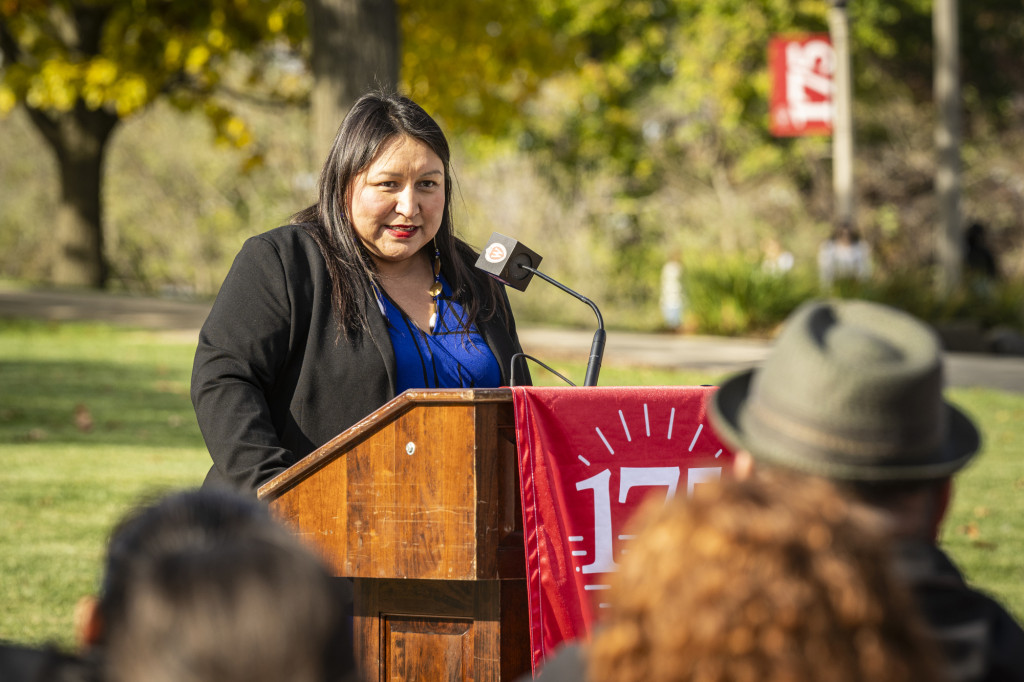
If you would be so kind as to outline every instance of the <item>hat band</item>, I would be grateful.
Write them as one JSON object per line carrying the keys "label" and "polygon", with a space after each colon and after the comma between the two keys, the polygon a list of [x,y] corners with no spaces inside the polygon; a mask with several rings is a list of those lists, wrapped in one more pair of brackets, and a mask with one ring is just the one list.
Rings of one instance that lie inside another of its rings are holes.
{"label": "hat band", "polygon": [[822,452],[827,452],[864,459],[899,458],[914,461],[918,456],[931,454],[940,448],[945,427],[944,420],[939,429],[930,429],[919,437],[908,439],[904,437],[894,438],[892,433],[876,431],[863,437],[854,437],[838,434],[834,425],[825,430],[795,420],[787,415],[767,408],[762,401],[750,400],[746,407],[747,417],[752,417],[762,429],[774,431],[783,437]]}

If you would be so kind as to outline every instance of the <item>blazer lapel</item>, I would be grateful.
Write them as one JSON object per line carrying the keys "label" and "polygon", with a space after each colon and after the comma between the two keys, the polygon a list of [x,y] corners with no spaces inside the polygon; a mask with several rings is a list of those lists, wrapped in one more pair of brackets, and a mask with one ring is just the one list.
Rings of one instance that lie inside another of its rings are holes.
{"label": "blazer lapel", "polygon": [[395,356],[385,318],[381,311],[377,300],[371,293],[363,303],[369,325],[368,333],[371,341],[380,355],[386,370],[390,389],[388,399],[395,397],[395,388],[397,384],[397,369]]}

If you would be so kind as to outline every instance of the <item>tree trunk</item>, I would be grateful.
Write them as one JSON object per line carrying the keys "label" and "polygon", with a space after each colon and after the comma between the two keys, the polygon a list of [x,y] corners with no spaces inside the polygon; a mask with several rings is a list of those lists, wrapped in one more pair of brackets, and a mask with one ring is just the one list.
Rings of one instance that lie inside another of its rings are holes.
{"label": "tree trunk", "polygon": [[91,110],[79,102],[72,111],[51,116],[38,110],[29,109],[31,119],[57,157],[61,185],[59,202],[52,216],[55,251],[51,279],[56,285],[104,288],[107,282],[107,271],[103,248],[102,200],[102,175],[107,142],[119,120],[116,115],[102,110]]}
{"label": "tree trunk", "polygon": [[372,89],[393,89],[397,87],[399,74],[400,44],[397,9],[394,0],[306,0],[312,43],[312,67],[314,83],[311,99],[311,137],[313,158],[318,162],[325,157],[344,116],[358,97]]}
{"label": "tree trunk", "polygon": [[725,167],[721,162],[716,161],[711,178],[711,183],[719,202],[723,218],[719,222],[719,233],[720,247],[723,253],[732,254],[739,248],[736,224],[737,220],[737,208],[739,204],[736,194]]}

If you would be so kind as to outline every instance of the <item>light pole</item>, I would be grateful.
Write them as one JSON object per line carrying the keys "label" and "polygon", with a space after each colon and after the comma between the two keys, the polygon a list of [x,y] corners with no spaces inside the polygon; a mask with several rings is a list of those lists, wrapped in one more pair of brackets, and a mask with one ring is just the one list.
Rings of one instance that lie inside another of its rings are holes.
{"label": "light pole", "polygon": [[937,167],[935,180],[938,208],[938,223],[936,227],[936,248],[940,267],[937,283],[939,293],[945,295],[955,290],[960,283],[962,264],[962,242],[960,197],[961,189],[960,146],[961,126],[960,103],[958,0],[935,0],[933,8],[933,37],[935,45],[934,70],[934,94],[937,113],[935,140],[937,155]]}
{"label": "light pole", "polygon": [[848,20],[845,0],[832,0],[828,18],[830,36],[834,51],[833,92],[833,126],[832,137],[834,212],[836,224],[855,225],[853,165],[852,80],[851,75]]}

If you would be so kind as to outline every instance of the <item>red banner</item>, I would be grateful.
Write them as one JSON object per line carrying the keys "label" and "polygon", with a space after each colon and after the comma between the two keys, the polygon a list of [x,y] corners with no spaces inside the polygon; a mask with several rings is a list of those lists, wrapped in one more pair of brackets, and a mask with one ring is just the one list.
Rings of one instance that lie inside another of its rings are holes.
{"label": "red banner", "polygon": [[833,90],[834,55],[829,34],[810,34],[796,37],[772,39],[769,44],[769,64],[772,81],[770,108],[770,132],[776,136],[796,136],[831,133],[833,116],[832,94]]}
{"label": "red banner", "polygon": [[706,405],[715,387],[619,387],[545,388],[515,387],[513,391],[525,534],[532,662],[535,672],[560,642],[589,637],[589,628],[607,601],[609,574],[617,570],[617,557],[627,550],[631,538],[622,533],[627,519],[649,494],[668,499],[680,492],[691,494],[695,486],[720,479],[723,469],[731,468],[732,457],[708,426]]}

